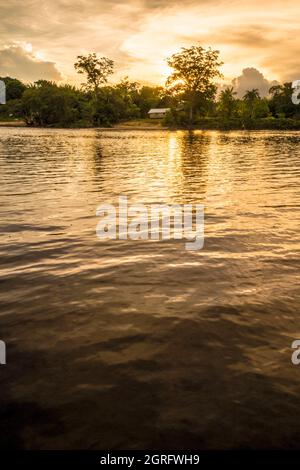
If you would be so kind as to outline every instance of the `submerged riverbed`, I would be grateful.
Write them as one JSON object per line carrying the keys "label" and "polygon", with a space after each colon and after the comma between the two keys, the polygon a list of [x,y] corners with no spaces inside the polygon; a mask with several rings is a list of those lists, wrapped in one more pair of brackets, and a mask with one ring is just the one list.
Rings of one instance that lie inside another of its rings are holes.
{"label": "submerged riverbed", "polygon": [[[0,128],[1,222],[0,337],[7,345],[7,364],[0,366],[1,393],[0,426],[2,447],[36,449],[189,449],[258,447],[299,448],[300,428],[300,367],[291,363],[291,342],[300,338],[299,307],[299,220],[300,132],[207,132],[60,130]],[[197,203],[205,205],[205,242],[202,251],[186,251],[183,241],[119,240],[100,241],[96,235],[96,207],[103,202],[115,203],[120,195],[126,195],[132,203]]]}

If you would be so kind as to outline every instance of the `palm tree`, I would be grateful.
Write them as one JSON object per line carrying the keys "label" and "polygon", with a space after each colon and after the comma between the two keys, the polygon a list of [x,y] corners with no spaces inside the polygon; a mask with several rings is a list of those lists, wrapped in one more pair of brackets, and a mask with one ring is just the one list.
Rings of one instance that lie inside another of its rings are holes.
{"label": "palm tree", "polygon": [[253,89],[251,90],[247,90],[243,98],[246,101],[255,101],[256,99],[260,99],[259,90],[257,89]]}
{"label": "palm tree", "polygon": [[219,109],[222,115],[228,119],[230,119],[233,115],[236,106],[236,102],[235,97],[236,93],[233,88],[234,87],[226,87],[225,89],[221,91],[219,102]]}
{"label": "palm tree", "polygon": [[255,103],[259,100],[260,100],[259,90],[257,89],[251,89],[253,90],[248,90],[243,97],[243,99],[247,106],[250,118],[252,119],[254,116],[254,109]]}

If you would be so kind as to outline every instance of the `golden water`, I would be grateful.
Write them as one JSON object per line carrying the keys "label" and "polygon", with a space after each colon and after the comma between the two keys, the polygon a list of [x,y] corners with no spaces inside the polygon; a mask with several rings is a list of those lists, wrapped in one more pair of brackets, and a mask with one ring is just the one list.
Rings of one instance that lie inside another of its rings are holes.
{"label": "golden water", "polygon": [[[56,448],[174,448],[298,447],[300,435],[300,368],[291,364],[291,342],[300,338],[299,301],[299,220],[300,132],[203,132],[133,131],[6,129],[0,131],[1,223],[0,227],[1,277],[0,338],[7,344],[7,366],[0,366],[1,394],[0,427],[2,446],[43,449]],[[100,241],[95,235],[97,206],[103,202],[115,203],[119,195],[128,195],[130,202],[155,203],[201,203],[205,205],[205,241],[203,250],[187,252],[182,241]]]}

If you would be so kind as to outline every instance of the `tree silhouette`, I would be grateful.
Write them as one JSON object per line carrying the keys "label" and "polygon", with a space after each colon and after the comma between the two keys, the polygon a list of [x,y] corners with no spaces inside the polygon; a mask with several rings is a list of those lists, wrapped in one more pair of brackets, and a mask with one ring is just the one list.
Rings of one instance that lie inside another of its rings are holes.
{"label": "tree silhouette", "polygon": [[114,62],[112,60],[105,57],[98,58],[96,53],[92,53],[85,56],[83,55],[77,56],[77,62],[73,65],[79,74],[86,74],[87,78],[87,84],[86,86],[88,90],[92,90],[97,96],[100,86],[107,83],[108,77],[110,75],[113,73]]}
{"label": "tree silhouette", "polygon": [[233,116],[235,109],[236,106],[236,102],[235,95],[238,94],[234,91],[233,87],[228,87],[221,91],[221,92],[219,100],[219,104],[218,109],[222,115],[228,119],[229,119]]}
{"label": "tree silhouette", "polygon": [[174,54],[167,59],[167,63],[175,71],[167,78],[166,86],[173,89],[176,94],[181,94],[183,100],[187,102],[189,107],[189,122],[191,127],[193,120],[194,109],[200,94],[202,98],[211,97],[216,91],[213,81],[216,78],[222,76],[218,68],[223,64],[219,60],[219,52],[210,48],[207,50],[200,46],[193,46],[189,48],[182,48],[181,52]]}

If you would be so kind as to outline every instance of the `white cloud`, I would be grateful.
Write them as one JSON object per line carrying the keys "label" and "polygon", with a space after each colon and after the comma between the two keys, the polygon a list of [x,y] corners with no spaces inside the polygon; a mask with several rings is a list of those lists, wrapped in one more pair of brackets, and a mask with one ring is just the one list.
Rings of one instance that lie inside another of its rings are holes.
{"label": "white cloud", "polygon": [[40,79],[44,79],[58,81],[62,79],[62,76],[56,67],[55,63],[48,61],[44,61],[36,57],[32,51],[31,45],[27,43],[23,45],[19,44],[14,44],[7,46],[0,50],[0,76],[10,76],[16,78],[21,78],[27,82],[32,82]]}
{"label": "white cloud", "polygon": [[242,98],[248,90],[258,89],[261,97],[265,97],[268,95],[270,87],[278,83],[275,81],[271,81],[267,80],[261,72],[252,66],[251,68],[246,68],[242,70],[242,75],[232,80],[232,84],[239,98]]}

